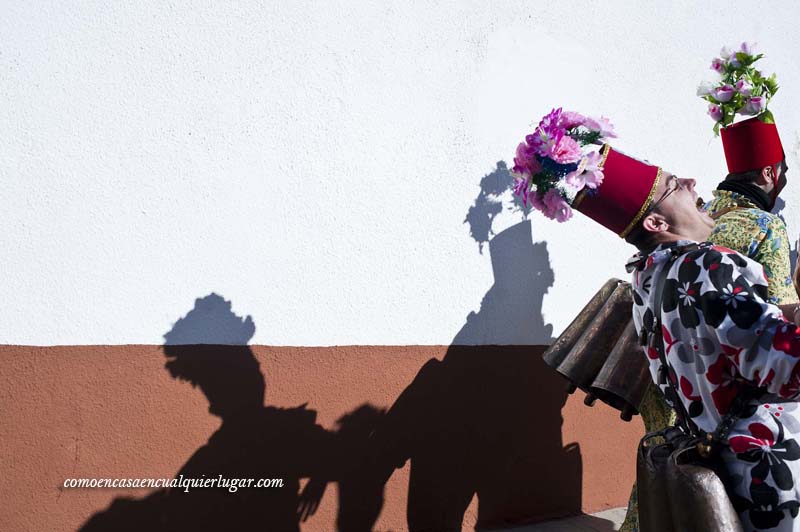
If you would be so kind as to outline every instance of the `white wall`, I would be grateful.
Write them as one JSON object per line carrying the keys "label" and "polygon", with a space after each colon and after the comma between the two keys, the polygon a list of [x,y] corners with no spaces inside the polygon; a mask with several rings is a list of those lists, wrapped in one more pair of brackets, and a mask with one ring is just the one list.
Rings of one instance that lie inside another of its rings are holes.
{"label": "white wall", "polygon": [[[466,343],[510,343],[541,340],[522,331],[524,320],[502,326],[502,298],[515,295],[507,283],[485,307],[483,325],[462,330],[469,312],[478,310],[494,279],[488,245],[481,253],[464,220],[479,191],[480,180],[502,160],[510,162],[516,144],[553,105],[611,117],[621,137],[615,146],[686,176],[697,176],[706,194],[725,172],[722,149],[695,89],[722,44],[755,40],[768,55],[762,67],[777,71],[781,89],[772,105],[789,158],[790,182],[784,197],[791,206],[800,199],[800,112],[792,98],[800,88],[798,13],[792,3],[715,2],[568,2],[242,2],[231,8],[228,2],[9,2],[0,5],[0,177],[2,274],[0,278],[0,344],[162,343],[162,335],[203,296],[214,290],[233,302],[234,313],[252,315],[257,329],[252,343],[288,345],[371,344],[450,344],[457,335]],[[621,265],[632,250],[611,234],[579,216],[562,225],[533,214],[533,242],[545,242],[554,284],[544,296],[541,321],[558,333],[604,280],[625,274]],[[493,220],[495,233],[522,220],[508,210]],[[791,236],[800,229],[796,213],[786,210]]]}

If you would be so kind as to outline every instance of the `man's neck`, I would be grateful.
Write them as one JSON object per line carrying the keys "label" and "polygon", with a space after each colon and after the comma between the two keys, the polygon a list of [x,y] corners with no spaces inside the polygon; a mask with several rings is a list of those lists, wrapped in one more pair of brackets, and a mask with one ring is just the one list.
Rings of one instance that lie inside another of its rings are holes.
{"label": "man's neck", "polygon": [[708,235],[703,236],[701,235],[686,235],[673,233],[669,231],[662,232],[656,238],[657,245],[667,245],[681,241],[703,242],[707,239]]}
{"label": "man's neck", "polygon": [[774,205],[774,198],[771,193],[772,189],[768,190],[764,186],[754,182],[747,183],[733,180],[725,180],[718,185],[718,190],[722,190],[734,193],[744,197],[758,208],[766,211],[770,211]]}

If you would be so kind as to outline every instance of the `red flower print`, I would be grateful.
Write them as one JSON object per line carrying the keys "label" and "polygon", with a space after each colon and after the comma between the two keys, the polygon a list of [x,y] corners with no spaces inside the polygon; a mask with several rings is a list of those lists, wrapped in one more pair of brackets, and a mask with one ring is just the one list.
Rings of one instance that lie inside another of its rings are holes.
{"label": "red flower print", "polygon": [[737,348],[729,345],[721,344],[721,347],[725,356],[732,358],[736,361],[743,348]]}
{"label": "red flower print", "polygon": [[779,392],[779,395],[786,398],[791,398],[797,395],[800,390],[800,364],[796,364],[792,371],[789,381],[782,386]]}
{"label": "red flower print", "polygon": [[770,369],[768,374],[767,374],[766,378],[762,378],[758,369],[754,373],[754,380],[758,383],[757,386],[766,388],[771,385],[774,379],[775,375],[775,369]]}
{"label": "red flower print", "polygon": [[779,325],[773,338],[773,348],[795,357],[800,357],[800,343],[798,340],[798,333],[797,328],[794,324],[786,323]]}
{"label": "red flower print", "polygon": [[668,356],[672,348],[678,341],[677,339],[673,339],[668,329],[662,323],[662,336],[666,345],[666,349],[665,352]]}
{"label": "red flower print", "polygon": [[758,479],[762,481],[770,474],[777,487],[783,490],[791,490],[794,485],[794,480],[790,470],[785,461],[795,461],[800,459],[800,447],[794,439],[784,439],[785,435],[783,424],[772,414],[772,418],[778,431],[777,437],[770,428],[762,423],[752,423],[748,427],[751,436],[743,435],[732,436],[729,440],[729,444],[732,451],[736,453],[738,459],[756,464],[751,471],[752,480]]}
{"label": "red flower print", "polygon": [[731,437],[729,441],[731,449],[738,454],[753,450],[760,450],[766,447],[771,447],[774,443],[774,436],[771,430],[765,425],[761,423],[753,423],[749,425],[748,429],[753,437],[744,435]]}
{"label": "red flower print", "polygon": [[739,383],[735,381],[736,374],[736,370],[735,366],[727,356],[719,356],[716,362],[709,367],[706,373],[706,380],[710,383],[718,386],[712,392],[712,398],[717,411],[721,414],[725,414],[729,408],[733,400],[739,391]]}
{"label": "red flower print", "polygon": [[721,253],[731,254],[735,253],[737,253],[732,250],[723,246],[714,245],[713,247],[712,245],[712,249]]}
{"label": "red flower print", "polygon": [[689,380],[682,376],[680,378],[680,386],[681,390],[685,397],[692,401],[696,401],[701,399],[700,395],[694,395],[693,385]]}

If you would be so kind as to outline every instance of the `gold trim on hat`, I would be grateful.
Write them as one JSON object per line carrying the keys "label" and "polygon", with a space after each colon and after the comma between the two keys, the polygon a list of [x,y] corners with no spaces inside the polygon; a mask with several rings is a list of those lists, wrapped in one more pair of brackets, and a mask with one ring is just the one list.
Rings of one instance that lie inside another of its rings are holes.
{"label": "gold trim on hat", "polygon": [[610,152],[611,148],[612,147],[608,144],[604,144],[602,149],[601,150],[602,158],[600,164],[599,163],[599,168],[603,168],[605,164],[607,158]]}
{"label": "gold trim on hat", "polygon": [[639,211],[629,224],[624,231],[618,235],[622,238],[626,238],[633,228],[640,220],[652,202],[655,193],[662,175],[662,169],[658,166],[657,174],[652,186],[649,194]]}

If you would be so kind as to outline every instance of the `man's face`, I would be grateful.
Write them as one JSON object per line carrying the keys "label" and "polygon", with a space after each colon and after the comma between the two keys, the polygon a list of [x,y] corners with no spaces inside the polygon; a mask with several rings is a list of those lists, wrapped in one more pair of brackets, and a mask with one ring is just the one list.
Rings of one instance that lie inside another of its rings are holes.
{"label": "man's face", "polygon": [[670,227],[670,232],[680,237],[700,241],[706,241],[715,225],[713,220],[702,208],[702,204],[695,189],[696,180],[688,178],[680,178],[665,171],[654,195],[655,202],[661,200],[656,211],[665,218]]}

